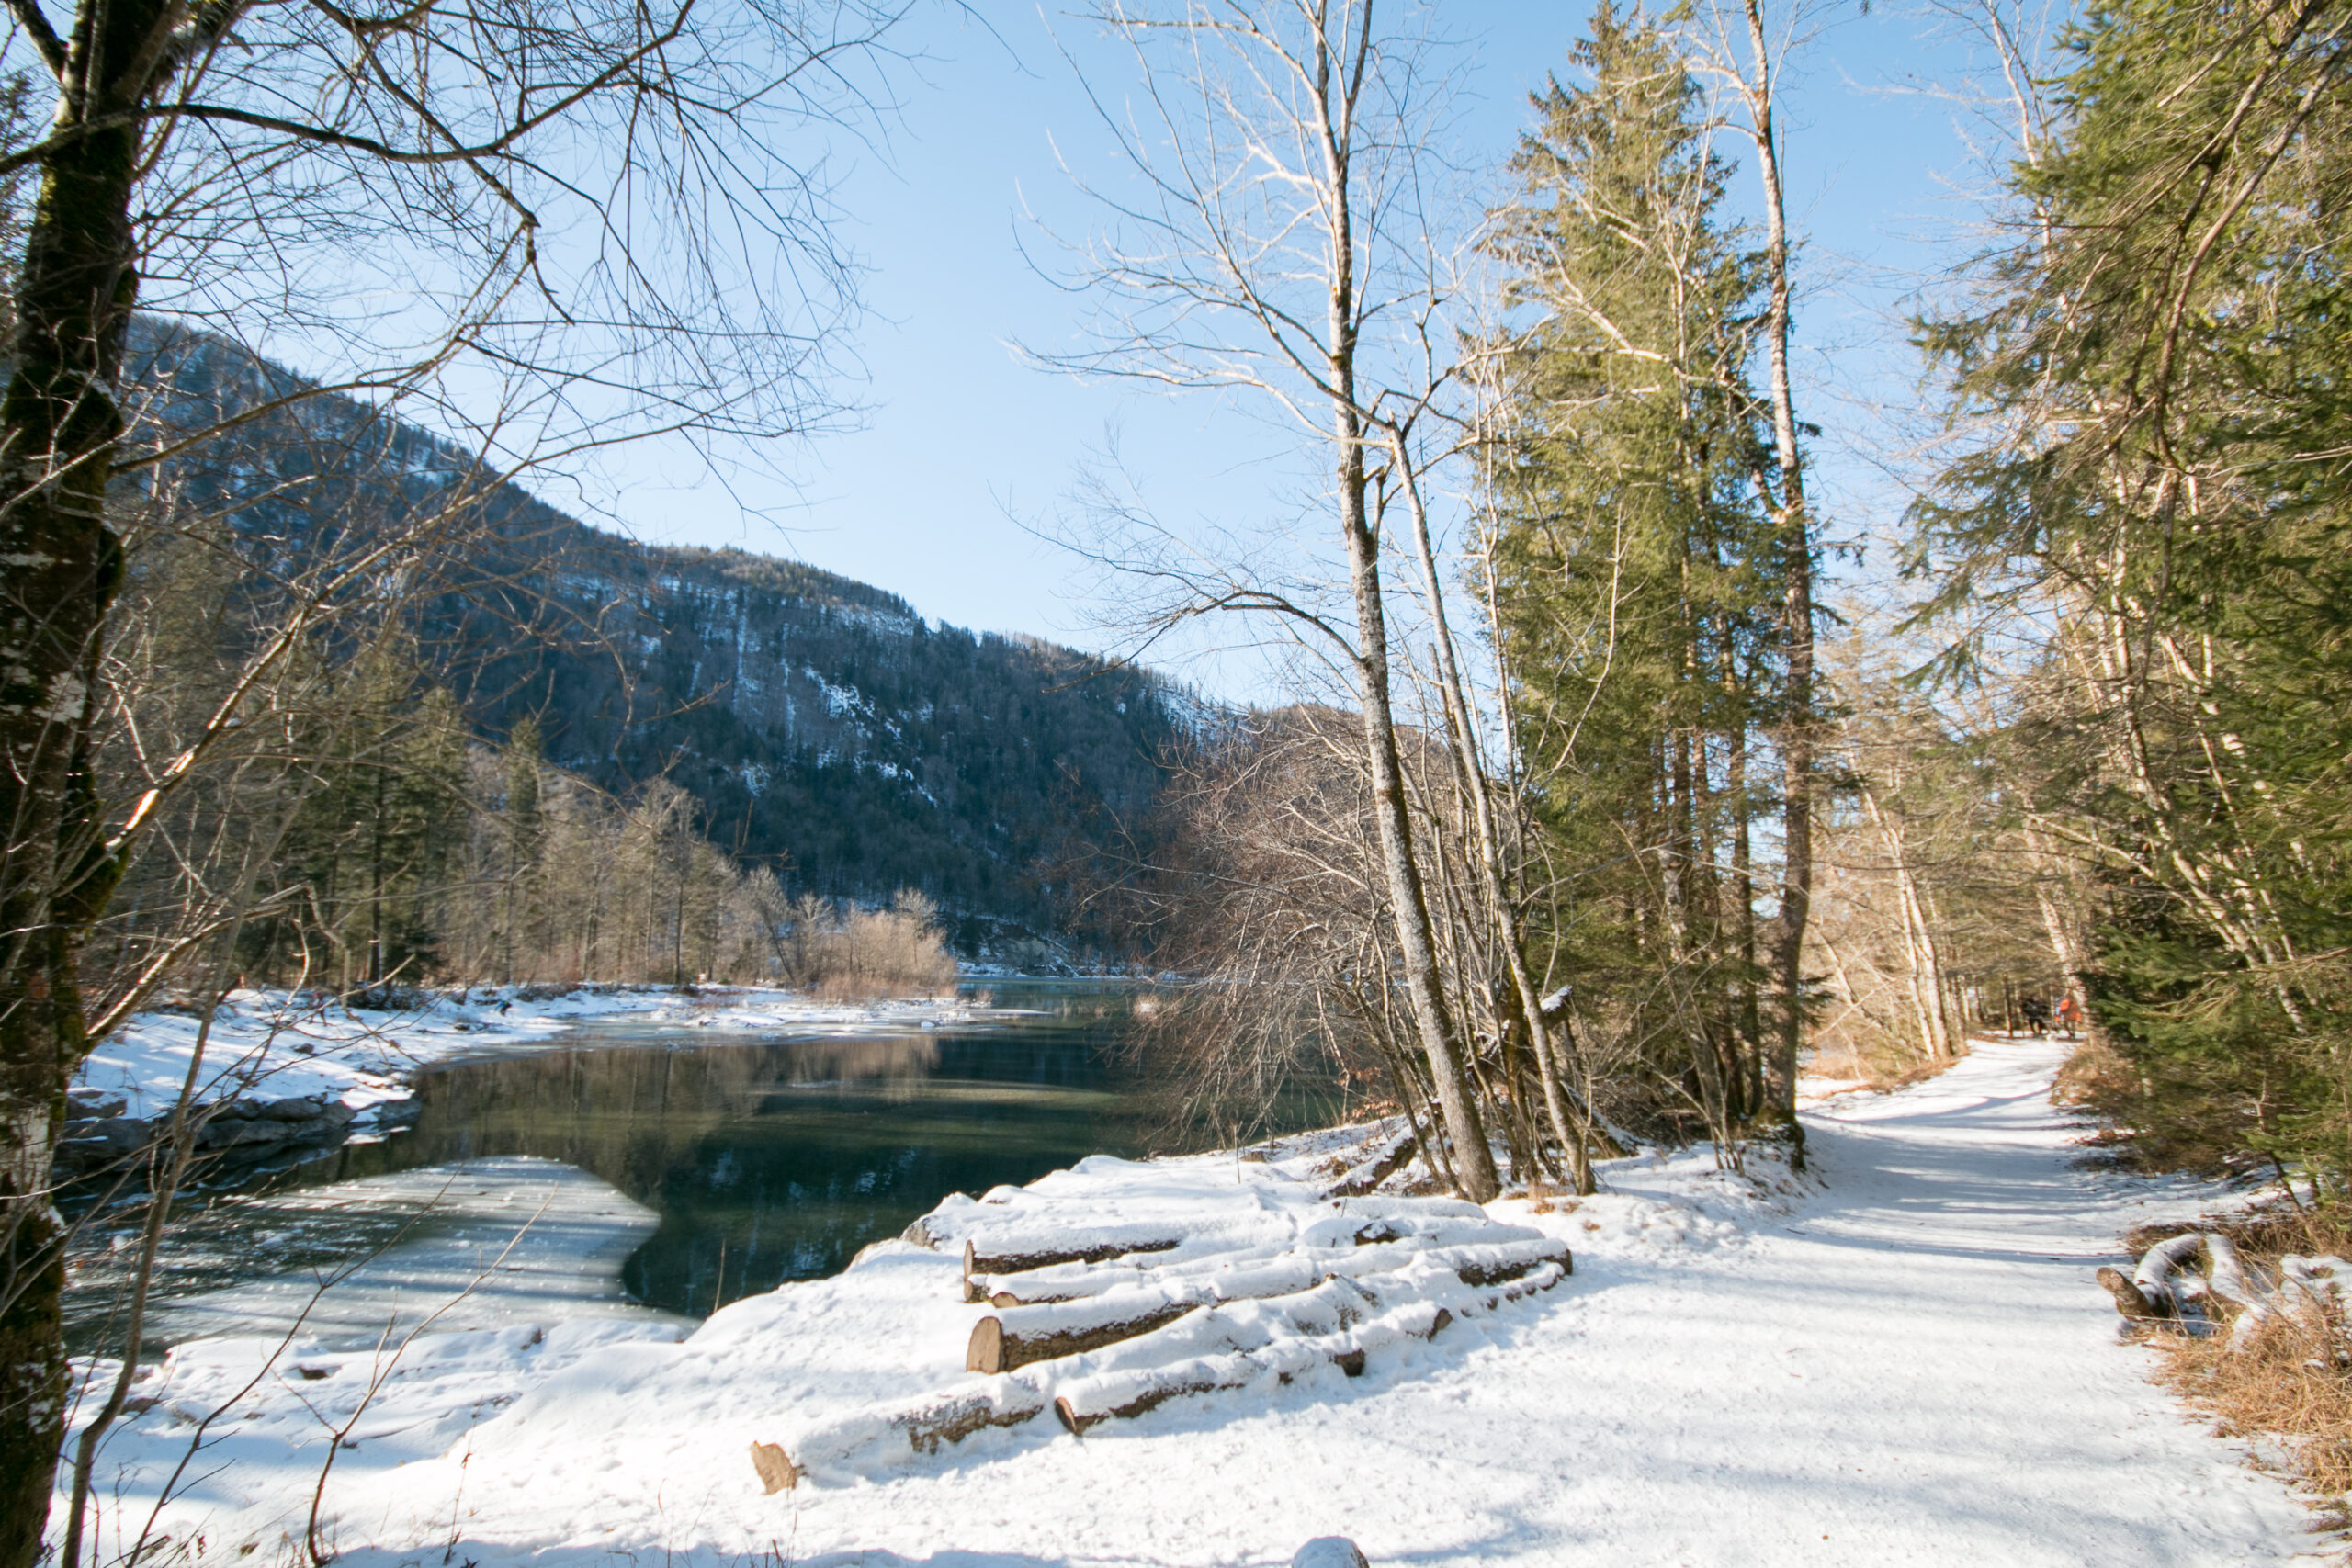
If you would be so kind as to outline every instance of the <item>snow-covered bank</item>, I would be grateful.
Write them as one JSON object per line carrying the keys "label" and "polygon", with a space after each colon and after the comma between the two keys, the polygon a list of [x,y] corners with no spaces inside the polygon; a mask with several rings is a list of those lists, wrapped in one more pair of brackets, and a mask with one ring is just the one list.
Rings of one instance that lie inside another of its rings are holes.
{"label": "snow-covered bank", "polygon": [[[953,998],[837,1002],[786,991],[706,987],[690,993],[653,987],[582,987],[557,993],[543,987],[510,987],[423,994],[415,1006],[392,1010],[356,1008],[314,994],[240,990],[229,994],[211,1022],[199,1079],[199,1100],[334,1101],[360,1115],[363,1128],[387,1106],[407,1099],[413,1072],[457,1056],[556,1041],[586,1021],[616,1019],[720,1032],[844,1033],[933,1026],[974,1017],[974,1007]],[[197,1044],[200,1021],[192,1012],[158,1010],[137,1014],[93,1053],[81,1073],[82,1099],[116,1118],[144,1121],[169,1110],[178,1095]]]}
{"label": "snow-covered bank", "polygon": [[274,1197],[272,1206],[281,1213],[309,1202],[322,1211],[363,1205],[406,1221],[385,1249],[322,1276],[302,1271],[163,1301],[149,1318],[154,1338],[168,1345],[226,1336],[300,1337],[306,1344],[331,1349],[360,1349],[425,1325],[439,1333],[515,1326],[542,1327],[582,1318],[621,1318],[691,1330],[692,1323],[627,1301],[616,1285],[619,1268],[659,1225],[657,1213],[576,1168],[551,1160],[508,1156],[404,1172]]}
{"label": "snow-covered bank", "polygon": [[[2090,1276],[2128,1224],[2196,1209],[2211,1192],[2082,1170],[2047,1091],[2062,1046],[1989,1043],[1939,1078],[1884,1096],[1849,1097],[1806,1113],[1817,1180],[1718,1174],[1702,1156],[1612,1162],[1600,1198],[1489,1205],[1491,1218],[1573,1246],[1572,1280],[1380,1349],[1353,1379],[1334,1366],[1166,1404],[1070,1437],[1049,1416],[879,1463],[850,1462],[765,1496],[746,1450],[905,1394],[1014,1382],[960,1370],[978,1305],[963,1304],[959,1259],[902,1244],[879,1248],[845,1274],[737,1303],[676,1345],[650,1325],[451,1335],[377,1397],[356,1450],[340,1450],[324,1512],[351,1568],[391,1568],[431,1552],[481,1564],[761,1560],[969,1568],[1283,1562],[1309,1536],[1351,1535],[1375,1563],[2255,1563],[2285,1562],[2308,1542],[2301,1509],[2142,1377],[2143,1351],[2117,1345],[2111,1307]],[[304,1405],[341,1411],[370,1377],[365,1354],[273,1372],[232,1411],[162,1529],[274,1561],[301,1531],[326,1428]],[[1262,1166],[1216,1156],[1143,1166],[1091,1161],[1034,1190],[1062,1203],[1101,1199],[1100,1224],[1161,1225],[1146,1203],[1179,1202],[1233,1232],[1283,1224],[1329,1162],[1308,1151]],[[153,1403],[107,1446],[129,1518],[254,1349],[222,1341],[186,1350],[139,1389]],[[945,1210],[943,1235],[1017,1204]]]}

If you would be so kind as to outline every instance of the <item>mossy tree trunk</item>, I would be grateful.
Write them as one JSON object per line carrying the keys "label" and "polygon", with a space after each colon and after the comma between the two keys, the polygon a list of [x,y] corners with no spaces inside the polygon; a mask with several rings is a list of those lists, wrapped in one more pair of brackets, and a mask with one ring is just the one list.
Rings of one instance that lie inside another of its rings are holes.
{"label": "mossy tree trunk", "polygon": [[29,1568],[39,1553],[66,1409],[67,1369],[62,1337],[62,1226],[49,1197],[51,1158],[71,1077],[88,1048],[75,970],[79,948],[119,876],[90,773],[102,626],[121,578],[121,547],[107,519],[107,485],[123,424],[117,398],[137,280],[131,213],[141,151],[140,112],[169,73],[164,39],[190,22],[184,8],[148,0],[112,0],[83,8],[68,40],[35,37],[64,85],[38,164],[38,192],[16,291],[12,372],[0,404],[0,818],[8,832],[0,894],[0,1568]]}

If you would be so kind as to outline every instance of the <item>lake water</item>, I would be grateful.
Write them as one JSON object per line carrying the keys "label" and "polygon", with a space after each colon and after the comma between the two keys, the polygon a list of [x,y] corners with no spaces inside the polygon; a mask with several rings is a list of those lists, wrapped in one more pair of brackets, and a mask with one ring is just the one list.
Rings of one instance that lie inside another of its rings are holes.
{"label": "lake water", "polygon": [[[866,1243],[897,1234],[949,1193],[1026,1182],[1092,1153],[1146,1154],[1154,1124],[1140,1086],[1114,1057],[1131,1025],[1136,987],[1094,982],[993,984],[990,1010],[936,1029],[829,1037],[748,1036],[616,1019],[588,1023],[562,1042],[450,1064],[417,1077],[417,1124],[380,1143],[349,1147],[242,1194],[204,1196],[175,1216],[159,1289],[172,1297],[338,1262],[444,1223],[413,1200],[338,1202],[334,1184],[373,1179],[370,1192],[400,1171],[519,1155],[577,1166],[655,1212],[659,1224],[622,1265],[622,1285],[636,1302],[694,1318],[786,1280],[834,1274]],[[73,1338],[97,1349],[115,1286],[102,1234],[92,1234],[68,1296]]]}

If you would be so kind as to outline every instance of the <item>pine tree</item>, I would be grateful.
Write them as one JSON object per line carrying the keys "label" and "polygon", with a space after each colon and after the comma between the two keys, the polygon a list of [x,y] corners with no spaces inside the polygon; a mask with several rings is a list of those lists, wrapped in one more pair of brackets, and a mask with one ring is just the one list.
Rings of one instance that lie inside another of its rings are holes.
{"label": "pine tree", "polygon": [[1751,822],[1761,806],[1750,784],[1754,733],[1770,716],[1777,540],[1756,505],[1755,476],[1770,463],[1747,375],[1756,328],[1758,261],[1718,215],[1725,179],[1695,85],[1672,44],[1645,19],[1604,3],[1574,58],[1580,85],[1555,82],[1533,100],[1540,120],[1514,161],[1523,197],[1498,218],[1496,249],[1513,269],[1511,298],[1537,316],[1507,347],[1506,459],[1498,468],[1499,529],[1492,566],[1504,655],[1554,891],[1547,986],[1573,983],[1588,1044],[1644,1063],[1725,1134],[1758,1110],[1762,1062]]}

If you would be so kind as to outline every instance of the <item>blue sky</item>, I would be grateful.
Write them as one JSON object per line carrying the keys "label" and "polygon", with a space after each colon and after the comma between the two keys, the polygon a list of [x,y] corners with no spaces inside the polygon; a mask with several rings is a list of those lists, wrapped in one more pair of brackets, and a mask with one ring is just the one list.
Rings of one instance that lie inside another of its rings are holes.
{"label": "blue sky", "polygon": [[[883,149],[858,153],[838,196],[867,266],[868,315],[854,344],[865,375],[841,389],[865,406],[860,430],[775,449],[721,481],[682,451],[633,451],[609,474],[610,521],[647,541],[735,546],[797,558],[900,593],[929,617],[1101,646],[1075,564],[1021,527],[1063,501],[1077,468],[1115,432],[1123,455],[1163,512],[1249,525],[1252,513],[1295,507],[1262,423],[1213,399],[1148,397],[1048,374],[1020,362],[1009,344],[1076,345],[1077,302],[1035,272],[1020,245],[1024,209],[1065,231],[1084,229],[1087,210],[1056,161],[1098,157],[1102,142],[1049,25],[1093,68],[1110,63],[1080,25],[979,0],[977,16],[920,11],[902,40],[923,56],[899,79],[902,102]],[[1805,416],[1826,428],[1817,450],[1830,537],[1857,537],[1887,528],[1903,500],[1871,457],[1920,398],[1897,318],[1903,295],[1964,247],[1972,161],[1966,114],[1917,86],[1961,81],[1974,62],[1966,48],[1913,11],[1832,10],[1791,81],[1786,148],[1793,222],[1806,244],[1799,327]],[[1455,134],[1458,155],[1476,165],[1498,165],[1526,117],[1526,94],[1564,62],[1587,8],[1510,0],[1445,0],[1438,21],[1458,43],[1463,96]],[[1211,667],[1205,683],[1230,688],[1237,677]],[[1754,181],[1742,175],[1734,198],[1747,207]]]}

